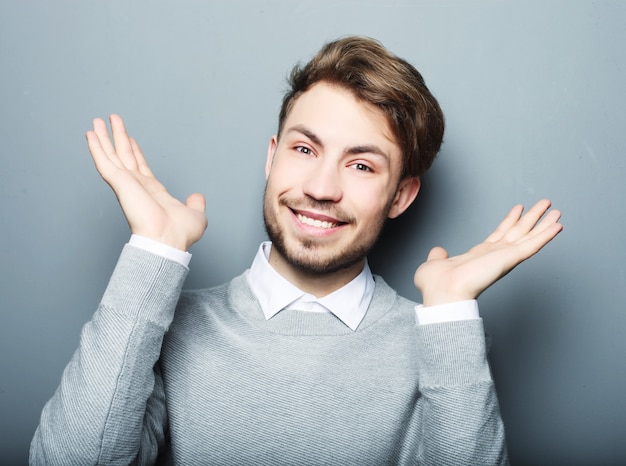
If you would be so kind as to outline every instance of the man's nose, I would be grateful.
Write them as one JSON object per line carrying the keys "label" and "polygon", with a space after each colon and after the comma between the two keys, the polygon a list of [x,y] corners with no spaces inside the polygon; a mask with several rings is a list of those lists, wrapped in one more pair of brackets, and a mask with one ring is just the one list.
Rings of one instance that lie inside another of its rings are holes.
{"label": "man's nose", "polygon": [[341,179],[338,167],[327,161],[320,160],[314,164],[308,175],[303,187],[304,194],[320,201],[327,201],[338,202],[341,200],[343,193],[341,185]]}

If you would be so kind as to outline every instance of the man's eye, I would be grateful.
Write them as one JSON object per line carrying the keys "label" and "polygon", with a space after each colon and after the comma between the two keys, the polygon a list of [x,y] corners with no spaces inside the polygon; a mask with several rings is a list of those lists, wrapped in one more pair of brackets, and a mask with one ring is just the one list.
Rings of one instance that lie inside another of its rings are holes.
{"label": "man's eye", "polygon": [[311,149],[307,147],[303,146],[298,146],[294,149],[296,149],[296,151],[300,152],[306,155],[312,155],[313,153]]}
{"label": "man's eye", "polygon": [[370,167],[362,163],[355,163],[354,165],[353,163],[353,168],[359,171],[371,172],[372,170]]}

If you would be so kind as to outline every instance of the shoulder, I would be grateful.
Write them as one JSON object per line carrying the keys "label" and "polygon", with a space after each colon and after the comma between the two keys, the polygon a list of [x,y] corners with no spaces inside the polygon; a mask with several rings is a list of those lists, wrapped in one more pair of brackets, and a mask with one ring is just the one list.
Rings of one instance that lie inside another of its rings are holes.
{"label": "shoulder", "polygon": [[201,289],[184,290],[180,296],[176,308],[173,321],[168,332],[169,337],[182,334],[187,335],[198,332],[206,332],[209,328],[215,325],[214,320],[219,319],[222,314],[227,312],[229,299],[229,282],[215,286]]}
{"label": "shoulder", "polygon": [[385,280],[380,275],[373,275],[375,286],[374,295],[372,299],[372,303],[376,302],[383,303],[387,303],[400,310],[405,311],[409,310],[414,311],[415,307],[418,303],[417,303],[398,294],[397,291],[387,284]]}
{"label": "shoulder", "polygon": [[229,282],[215,286],[206,288],[186,290],[183,290],[180,297],[177,308],[177,312],[189,312],[189,310],[202,306],[208,306],[221,303],[227,299]]}
{"label": "shoulder", "polygon": [[230,281],[216,286],[200,289],[184,290],[181,294],[177,305],[173,323],[170,332],[206,331],[210,327],[225,325],[239,319],[237,310],[241,307],[241,300],[253,302],[254,298],[248,286],[245,272]]}
{"label": "shoulder", "polygon": [[399,295],[394,289],[387,284],[383,278],[377,275],[373,275],[375,286],[373,295],[366,315],[361,325],[363,328],[375,325],[377,327],[381,325],[386,328],[385,332],[398,331],[405,332],[410,331],[414,328],[415,322],[415,307],[416,303]]}

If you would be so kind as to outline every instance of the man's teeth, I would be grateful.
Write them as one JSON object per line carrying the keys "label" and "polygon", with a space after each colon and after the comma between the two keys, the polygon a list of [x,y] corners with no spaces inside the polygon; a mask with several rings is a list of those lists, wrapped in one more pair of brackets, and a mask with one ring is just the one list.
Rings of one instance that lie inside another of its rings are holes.
{"label": "man's teeth", "polygon": [[329,229],[338,225],[335,223],[313,219],[300,214],[297,214],[298,219],[303,223],[307,225],[325,229]]}

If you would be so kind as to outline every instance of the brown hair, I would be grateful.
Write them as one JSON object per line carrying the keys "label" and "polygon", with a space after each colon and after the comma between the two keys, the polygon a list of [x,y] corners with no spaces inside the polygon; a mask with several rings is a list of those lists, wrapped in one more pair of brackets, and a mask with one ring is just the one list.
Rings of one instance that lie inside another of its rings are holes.
{"label": "brown hair", "polygon": [[439,104],[426,86],[423,77],[411,64],[391,53],[376,40],[364,37],[347,37],[325,44],[322,48],[304,67],[296,65],[292,71],[288,80],[290,88],[284,97],[279,117],[278,135],[280,136],[286,118],[298,97],[315,84],[322,81],[341,86],[352,92],[358,99],[376,106],[384,113],[403,155],[402,177],[422,175],[431,165],[441,145],[444,131],[444,116]]}

